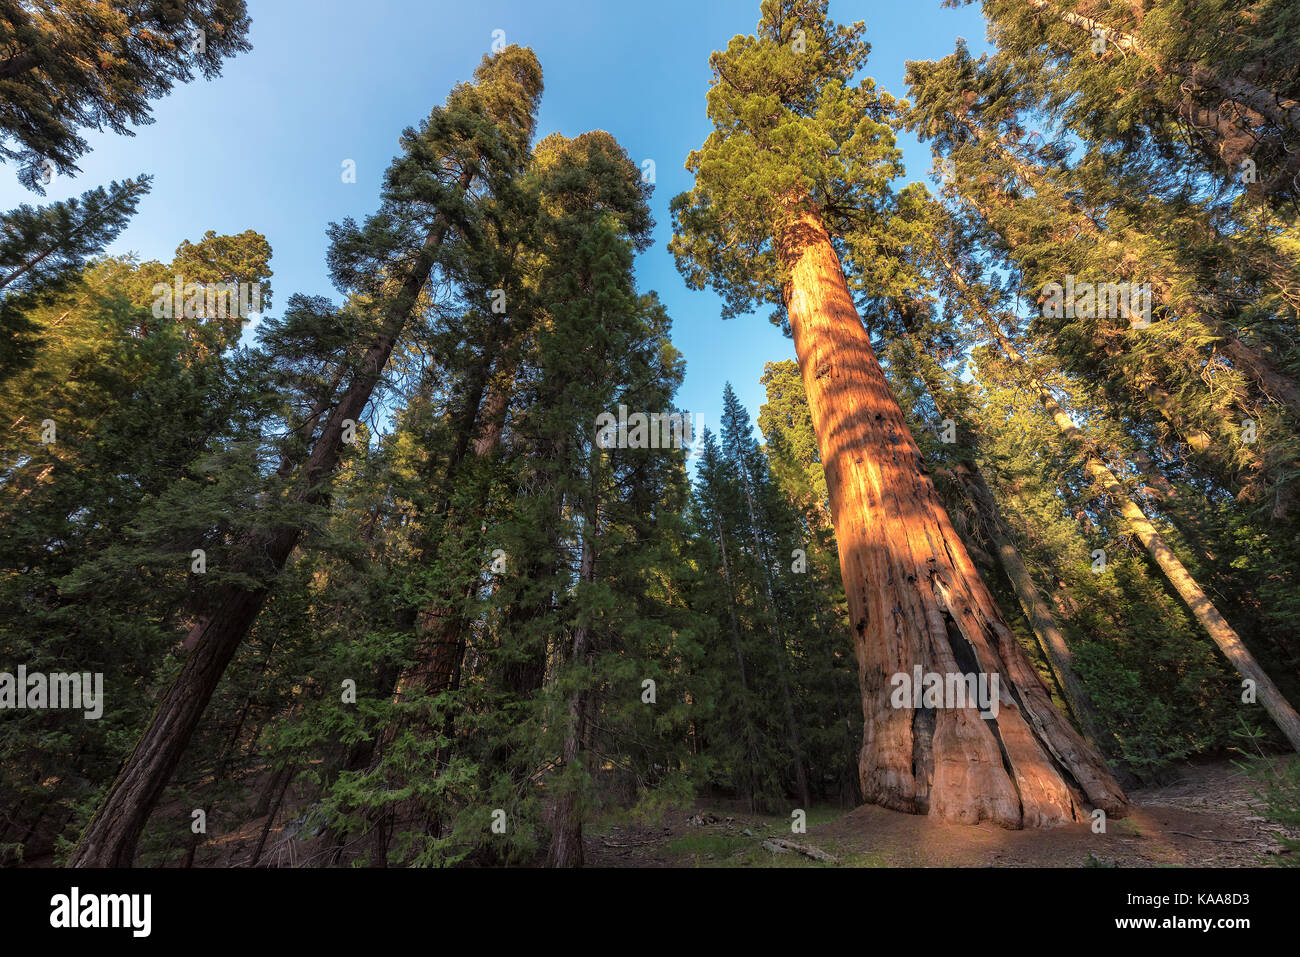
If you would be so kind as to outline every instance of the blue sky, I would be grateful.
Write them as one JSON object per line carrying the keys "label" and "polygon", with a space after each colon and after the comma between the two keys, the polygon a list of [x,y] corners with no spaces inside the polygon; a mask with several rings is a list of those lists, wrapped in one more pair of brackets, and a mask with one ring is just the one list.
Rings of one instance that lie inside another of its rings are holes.
{"label": "blue sky", "polygon": [[[155,175],[153,190],[111,250],[168,262],[181,239],[197,239],[208,229],[231,234],[252,228],[266,235],[273,249],[274,315],[293,292],[337,296],[325,270],[326,224],[349,215],[361,219],[376,208],[381,174],[396,152],[399,132],[426,116],[457,81],[467,80],[499,29],[507,41],[531,46],[541,60],[545,81],[538,135],[604,129],[616,136],[636,162],[655,160],[655,245],[637,260],[639,288],[657,290],[674,321],[673,340],[686,357],[688,375],[676,401],[716,426],[723,383],[729,380],[755,420],[764,396],[758,381],[765,362],[794,357],[792,344],[760,314],[723,322],[713,294],[686,289],[668,253],[670,198],[691,185],[683,159],[707,137],[708,56],[736,34],[752,32],[758,18],[758,0],[714,0],[445,2],[441,0],[249,0],[252,51],[227,62],[221,78],[184,85],[154,105],[155,124],[139,128],[134,137],[92,132],[79,177],[58,179],[47,189],[49,200],[63,199],[109,181],[147,172]],[[963,35],[976,55],[984,49],[984,25],[977,6],[942,10],[939,0],[832,0],[829,13],[838,22],[865,20],[872,53],[867,72],[894,95],[902,97],[905,61],[943,57]],[[43,200],[18,186],[12,166],[0,171],[0,209]],[[924,179],[932,162],[928,149],[904,140],[907,179]],[[341,182],[342,162],[356,161],[356,183]]]}

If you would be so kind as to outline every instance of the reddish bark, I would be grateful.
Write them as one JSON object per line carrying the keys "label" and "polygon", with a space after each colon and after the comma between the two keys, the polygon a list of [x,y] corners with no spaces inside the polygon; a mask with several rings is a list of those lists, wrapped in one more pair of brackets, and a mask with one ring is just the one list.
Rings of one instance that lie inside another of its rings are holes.
{"label": "reddish bark", "polygon": [[[865,800],[890,808],[973,824],[987,819],[1009,828],[1052,825],[1085,819],[1090,806],[1120,813],[1128,801],[1103,762],[1053,706],[1048,693],[1010,630],[951,524],[857,314],[835,250],[816,210],[796,208],[780,231],[777,246],[788,273],[785,301],[825,471],[858,659],[864,717],[860,773]],[[916,710],[891,706],[891,679],[920,665],[924,673],[998,675],[1000,690],[997,717],[984,719],[974,706]]]}

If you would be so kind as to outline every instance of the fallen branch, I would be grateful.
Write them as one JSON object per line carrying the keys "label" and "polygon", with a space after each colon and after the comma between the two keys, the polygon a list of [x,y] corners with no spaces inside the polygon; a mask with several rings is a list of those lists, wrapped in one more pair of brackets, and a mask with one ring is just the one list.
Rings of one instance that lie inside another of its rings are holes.
{"label": "fallen branch", "polygon": [[1256,843],[1251,839],[1225,839],[1208,837],[1181,831],[1171,831],[1170,833],[1186,836],[1201,840],[1218,842],[1223,843]]}
{"label": "fallen branch", "polygon": [[836,859],[826,852],[818,848],[783,839],[771,839],[761,842],[765,848],[777,853],[793,851],[813,859],[830,863],[838,863]]}

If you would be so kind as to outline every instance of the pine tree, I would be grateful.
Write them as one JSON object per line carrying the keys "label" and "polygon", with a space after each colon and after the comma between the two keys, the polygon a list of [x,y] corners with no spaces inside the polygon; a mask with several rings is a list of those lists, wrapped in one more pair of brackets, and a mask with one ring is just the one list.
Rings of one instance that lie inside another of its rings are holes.
{"label": "pine tree", "polygon": [[765,387],[767,400],[761,408],[758,423],[767,443],[766,449],[774,475],[789,499],[800,504],[808,525],[829,529],[829,506],[825,475],[819,459],[815,432],[796,361],[766,362],[760,382]]}
{"label": "pine tree", "polygon": [[[1283,519],[1296,492],[1293,464],[1300,456],[1293,426],[1294,360],[1289,355],[1297,314],[1283,290],[1294,283],[1285,267],[1274,268],[1277,248],[1251,228],[1217,225],[1222,220],[1184,199],[1155,196],[1136,204],[1137,179],[1110,176],[1099,156],[1072,166],[1062,165],[1065,146],[1060,140],[1037,148],[1018,141],[1027,122],[1002,60],[973,61],[961,49],[937,64],[909,64],[909,78],[918,100],[908,122],[933,139],[952,167],[948,190],[964,207],[958,217],[971,240],[1013,266],[1011,280],[1039,309],[1031,330],[1048,344],[1064,370],[1103,383],[1110,403],[1141,433],[1153,434],[1163,448],[1175,447],[1200,475],[1241,500],[1270,506],[1273,520]],[[1116,281],[1151,284],[1154,302],[1149,328],[1129,328],[1134,318],[1083,300],[1070,310],[1051,309],[1044,290],[1073,276],[1099,290]],[[1255,442],[1252,432],[1267,433],[1267,440]]]}
{"label": "pine tree", "polygon": [[23,314],[65,287],[82,271],[88,258],[100,253],[119,234],[135,211],[139,198],[149,191],[150,177],[144,176],[88,191],[78,198],[42,207],[23,205],[0,217],[0,336],[0,382],[31,360],[39,342],[37,328]]}
{"label": "pine tree", "polygon": [[801,741],[802,735],[795,711],[788,666],[789,640],[782,623],[789,620],[787,608],[783,608],[773,582],[775,546],[773,538],[781,537],[788,541],[793,538],[793,528],[788,522],[778,526],[777,506],[765,459],[756,441],[752,438],[750,419],[727,382],[723,393],[722,436],[722,452],[738,478],[748,520],[748,536],[752,542],[751,560],[758,564],[762,590],[768,607],[768,630],[773,643],[776,681],[780,694],[779,700],[795,774],[796,794],[804,808],[811,804],[806,755]]}
{"label": "pine tree", "polygon": [[[256,363],[239,352],[214,352],[198,345],[219,335],[205,317],[158,318],[149,292],[158,276],[173,274],[177,266],[112,257],[92,263],[24,314],[43,343],[30,365],[0,384],[0,394],[14,415],[0,457],[0,518],[8,531],[0,551],[0,606],[4,611],[0,642],[6,656],[54,671],[87,669],[104,673],[110,709],[98,721],[66,720],[66,712],[51,712],[12,724],[9,802],[16,795],[25,808],[5,811],[32,830],[19,840],[38,856],[80,820],[81,807],[119,758],[108,742],[137,733],[145,714],[141,699],[122,690],[151,680],[171,643],[172,617],[186,596],[195,546],[212,550],[201,500],[190,499],[190,515],[171,498],[182,488],[202,487],[215,459],[256,441],[262,418],[269,413]],[[265,280],[270,251],[263,237],[252,232],[240,237],[212,237],[230,249],[241,249],[248,281]],[[15,782],[31,772],[32,762],[60,773],[36,777],[59,784],[34,790]],[[199,529],[189,541],[175,541],[174,534],[197,519]],[[59,745],[40,736],[57,730]]]}
{"label": "pine tree", "polygon": [[1044,85],[1044,103],[1084,137],[1107,144],[1113,164],[1136,163],[1153,152],[1211,169],[1232,191],[1243,189],[1255,198],[1281,205],[1297,199],[1296,177],[1300,172],[1300,74],[1297,70],[1296,13],[1284,4],[1223,3],[1219,0],[1096,5],[1062,0],[988,0],[982,4],[995,43],[1019,62],[1028,86]]}
{"label": "pine tree", "polygon": [[[908,122],[953,156],[955,188],[998,233],[1023,269],[1025,289],[1038,289],[1069,274],[1082,280],[1150,282],[1153,288],[1153,330],[1146,338],[1154,348],[1140,350],[1115,340],[1116,323],[1102,306],[1057,318],[1078,319],[1070,333],[1087,335],[1105,344],[1103,354],[1136,363],[1149,352],[1140,379],[1150,379],[1152,360],[1165,360],[1171,369],[1153,374],[1175,376],[1179,364],[1213,346],[1229,360],[1235,373],[1248,379],[1265,395],[1294,411],[1300,410],[1300,390],[1292,373],[1280,365],[1275,350],[1252,332],[1248,340],[1231,320],[1241,320],[1241,311],[1230,306],[1236,288],[1222,289],[1224,275],[1198,275],[1200,264],[1181,247],[1204,248],[1204,241],[1191,238],[1218,229],[1215,220],[1180,202],[1162,202],[1154,198],[1137,206],[1126,197],[1138,192],[1140,181],[1104,168],[1110,181],[1098,196],[1087,162],[1072,168],[1058,163],[1065,147],[1051,142],[1035,148],[1021,142],[1026,98],[1004,58],[972,60],[962,47],[939,63],[910,63],[908,80],[918,103]],[[1222,260],[1233,237],[1219,232],[1217,249],[1205,253]],[[1057,159],[1057,165],[1046,167],[1035,154]],[[1241,274],[1234,269],[1225,276],[1235,287]],[[1246,274],[1253,270],[1243,262],[1239,267]]]}
{"label": "pine tree", "polygon": [[[507,568],[497,579],[493,598],[504,624],[488,662],[491,685],[505,713],[519,715],[525,728],[545,742],[554,733],[554,745],[543,744],[544,752],[558,750],[560,761],[547,857],[550,866],[581,866],[583,809],[588,788],[583,725],[598,688],[592,665],[614,639],[607,623],[617,607],[606,567],[621,533],[615,502],[638,484],[614,485],[619,452],[603,453],[597,426],[601,414],[643,398],[646,378],[631,373],[646,349],[656,350],[666,328],[655,301],[637,299],[632,278],[632,253],[647,246],[651,221],[646,203],[648,188],[624,150],[606,133],[596,131],[570,140],[556,134],[538,144],[534,158],[540,205],[536,296],[523,306],[541,311],[527,322],[530,340],[516,384],[517,412],[510,418],[509,462],[512,505],[491,533],[499,537]],[[507,732],[497,754],[517,794],[522,770],[536,767],[538,741]],[[555,661],[556,684],[539,697],[548,661]]]}
{"label": "pine tree", "polygon": [[[1079,449],[1087,475],[1117,504],[1130,528],[1147,549],[1174,589],[1187,604],[1201,625],[1239,673],[1257,688],[1260,701],[1295,749],[1300,750],[1300,718],[1199,584],[1192,576],[1136,502],[1127,494],[1119,480],[1091,446],[1079,428],[1048,389],[1030,375],[1030,387],[1036,389],[1039,400],[1064,437]],[[953,265],[944,260],[953,281],[961,291],[968,305],[985,323],[998,346],[1012,363],[1022,367],[1026,366],[1024,358],[991,318]]]}
{"label": "pine tree", "polygon": [[[981,345],[972,352],[982,454],[1007,526],[1050,604],[1098,715],[1102,747],[1120,766],[1144,781],[1158,780],[1187,755],[1225,748],[1242,714],[1239,683],[1183,603],[1105,497],[1099,497],[1076,452],[1062,441],[1057,426],[994,346]],[[1081,409],[1090,391],[1079,381],[1056,375],[1051,381],[1054,394],[1069,396],[1072,412],[1084,415],[1090,437],[1102,448],[1123,448],[1126,442],[1103,417]],[[1199,576],[1204,571],[1191,564],[1185,541],[1165,523],[1159,531]]]}
{"label": "pine tree", "polygon": [[[384,207],[361,228],[348,221],[333,230],[330,263],[337,285],[364,294],[374,322],[367,334],[373,337],[358,366],[349,370],[327,409],[316,413],[321,422],[304,462],[285,461],[293,478],[290,500],[308,508],[320,502],[347,435],[362,416],[396,344],[418,304],[449,231],[473,230],[474,211],[468,190],[481,175],[491,186],[514,175],[522,163],[541,86],[540,71],[531,52],[512,46],[485,59],[476,76],[477,85],[460,85],[420,128],[403,134],[404,153],[385,176]],[[210,598],[207,609],[186,640],[192,654],[166,693],[154,718],[80,840],[71,862],[75,866],[129,864],[145,821],[166,784],[225,668],[252,626],[269,593],[269,582],[254,578],[255,584],[228,582]],[[248,542],[245,558],[237,560],[249,573],[273,578],[282,569],[303,532],[297,523],[267,528]]]}
{"label": "pine tree", "polygon": [[49,0],[38,5],[6,2],[0,10],[0,157],[20,162],[19,180],[40,194],[52,171],[71,176],[77,172],[76,160],[89,149],[79,129],[108,127],[118,134],[133,135],[130,126],[152,123],[149,101],[166,95],[176,83],[189,83],[198,72],[209,79],[219,75],[225,59],[251,48],[246,38],[250,24],[244,0],[170,0],[164,3],[126,0],[88,4],[67,0]]}
{"label": "pine tree", "polygon": [[800,655],[794,663],[799,702],[798,713],[819,716],[805,728],[814,789],[825,795],[835,794],[846,807],[862,802],[856,762],[861,738],[861,710],[858,704],[856,667],[847,628],[847,606],[837,558],[837,546],[831,525],[824,472],[818,459],[816,435],[796,361],[787,361],[766,364],[760,382],[766,386],[767,400],[761,408],[758,420],[766,442],[764,449],[773,487],[781,491],[776,508],[786,512],[783,524],[790,532],[789,540],[777,549],[777,568],[788,587],[789,621],[797,632]]}
{"label": "pine tree", "polygon": [[787,761],[775,755],[765,696],[768,688],[761,686],[763,647],[750,623],[754,591],[741,580],[737,544],[743,504],[736,484],[728,479],[729,470],[715,435],[707,428],[702,435],[700,460],[692,510],[697,558],[704,579],[691,589],[691,607],[716,623],[711,644],[727,650],[710,658],[703,676],[711,694],[704,750],[717,765],[711,777],[732,788],[751,811],[775,804],[784,794],[783,771]]}
{"label": "pine tree", "polygon": [[[536,145],[524,184],[535,213],[519,229],[505,227],[487,249],[466,250],[459,277],[466,305],[484,300],[482,284],[495,275],[504,294],[505,313],[481,308],[464,313],[439,361],[452,382],[443,411],[412,435],[430,454],[420,471],[431,490],[417,493],[420,561],[409,575],[416,610],[411,647],[366,770],[341,774],[331,799],[369,809],[368,821],[339,820],[349,831],[369,827],[371,862],[443,863],[455,848],[469,845],[480,861],[529,860],[544,842],[553,866],[581,864],[583,819],[597,792],[587,751],[596,737],[605,756],[659,741],[629,760],[645,778],[662,776],[672,749],[658,720],[647,724],[633,679],[662,678],[669,599],[648,586],[661,574],[654,566],[671,541],[673,495],[680,497],[680,457],[670,451],[602,450],[595,444],[597,415],[613,407],[665,406],[681,373],[667,337],[668,321],[656,299],[634,295],[630,254],[647,243],[651,223],[639,171],[607,133],[592,133],[571,140],[555,135]],[[495,807],[510,821],[504,840],[485,832],[484,822]],[[543,808],[535,782],[558,760]]]}

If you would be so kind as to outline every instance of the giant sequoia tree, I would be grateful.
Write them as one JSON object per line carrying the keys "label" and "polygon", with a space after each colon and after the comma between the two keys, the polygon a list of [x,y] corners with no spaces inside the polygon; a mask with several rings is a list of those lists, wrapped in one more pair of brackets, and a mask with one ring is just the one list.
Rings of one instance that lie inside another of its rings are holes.
{"label": "giant sequoia tree", "polygon": [[[675,198],[673,251],[690,286],[718,289],[731,316],[759,302],[773,303],[792,332],[824,467],[859,663],[865,724],[860,767],[864,798],[887,807],[971,823],[987,819],[1008,827],[1050,825],[1080,819],[1089,805],[1120,811],[1126,799],[1102,762],[1056,709],[985,586],[945,512],[853,304],[840,257],[869,273],[890,221],[888,181],[898,169],[898,154],[883,115],[891,103],[867,80],[854,82],[868,55],[861,24],[837,26],[826,18],[826,3],[764,1],[756,35],[734,37],[726,52],[715,54],[707,109],[715,130],[686,163],[697,179],[691,192]],[[996,673],[1003,691],[996,719],[982,719],[975,708],[891,708],[891,678],[919,667],[928,674]]]}

